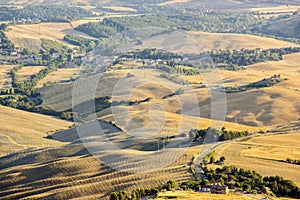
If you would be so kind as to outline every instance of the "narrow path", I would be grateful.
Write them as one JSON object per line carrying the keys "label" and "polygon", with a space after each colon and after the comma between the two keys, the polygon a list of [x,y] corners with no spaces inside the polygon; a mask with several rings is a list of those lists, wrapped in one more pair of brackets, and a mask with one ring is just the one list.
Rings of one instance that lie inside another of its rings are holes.
{"label": "narrow path", "polygon": [[0,136],[6,137],[12,144],[23,147],[25,150],[26,148],[26,146],[24,145],[22,145],[13,140],[10,136],[0,133]]}
{"label": "narrow path", "polygon": [[201,178],[206,178],[205,176],[202,168],[201,165],[205,156],[206,156],[210,153],[214,151],[215,149],[221,145],[231,142],[229,141],[223,141],[225,142],[220,142],[209,144],[206,145],[210,145],[204,152],[200,153],[200,155],[198,156],[196,161],[194,165],[195,171],[199,176]]}

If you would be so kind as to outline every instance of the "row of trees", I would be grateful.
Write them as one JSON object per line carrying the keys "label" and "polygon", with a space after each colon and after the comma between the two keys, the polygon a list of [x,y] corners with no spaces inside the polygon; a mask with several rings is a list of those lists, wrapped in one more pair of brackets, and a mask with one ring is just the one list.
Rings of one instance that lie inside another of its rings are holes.
{"label": "row of trees", "polygon": [[167,182],[164,186],[160,186],[151,188],[141,188],[133,190],[130,195],[125,191],[123,190],[119,192],[112,192],[110,195],[110,200],[134,200],[158,194],[159,191],[166,190],[170,191],[174,189],[179,189],[186,190],[188,189],[197,190],[202,187],[207,185],[211,182],[218,182],[229,187],[231,189],[238,191],[244,191],[252,193],[262,193],[273,196],[296,198],[300,198],[300,188],[296,184],[291,181],[283,179],[282,177],[276,176],[264,177],[260,174],[255,171],[247,170],[241,168],[239,169],[234,166],[225,166],[221,168],[209,169],[205,166],[204,169],[204,173],[207,179],[200,179],[193,181],[188,181],[178,184],[175,180],[171,180]]}
{"label": "row of trees", "polygon": [[133,190],[130,195],[125,191],[124,190],[117,192],[112,192],[110,195],[110,200],[136,200],[141,199],[145,197],[150,196],[157,195],[159,191],[163,190],[167,190],[170,191],[175,188],[179,186],[178,185],[177,181],[173,180],[169,180],[164,186],[160,186],[151,188],[138,188]]}
{"label": "row of trees", "polygon": [[[192,58],[190,59],[195,59],[204,60],[200,58],[207,58],[210,56],[213,62],[217,64],[217,67],[222,68],[234,70],[240,69],[241,67],[253,64],[260,62],[271,61],[275,61],[282,60],[284,55],[300,52],[300,47],[288,47],[290,48],[285,48],[262,50],[259,49],[255,50],[247,50],[249,49],[235,50],[230,49],[228,50],[215,50],[201,53],[197,55],[191,55],[187,56]],[[189,75],[194,75],[199,73],[196,69],[190,68],[193,66],[183,59],[186,56],[182,56],[171,52],[155,49],[143,49],[145,50],[128,52],[120,56],[122,58],[148,59],[155,60],[161,59],[167,61],[167,65],[179,73]],[[197,67],[208,68],[214,66],[207,61],[204,61],[208,63],[203,63]]]}
{"label": "row of trees", "polygon": [[300,158],[299,160],[295,159],[287,158],[285,161],[288,163],[299,165],[300,165]]}
{"label": "row of trees", "polygon": [[143,34],[148,36],[159,33],[164,29],[180,28],[192,30],[198,30],[210,32],[237,32],[241,33],[246,32],[252,27],[256,26],[262,22],[262,20],[248,13],[219,12],[209,12],[187,13],[183,13],[179,12],[179,14],[169,14],[161,13],[149,15],[129,16],[118,18],[107,18],[100,22],[90,23],[79,26],[78,30],[86,33],[92,36],[97,37],[109,37],[113,34],[119,32],[130,29],[141,29],[151,27],[145,32]]}
{"label": "row of trees", "polygon": [[76,46],[80,46],[82,51],[86,53],[93,50],[99,43],[101,41],[97,40],[91,39],[78,36],[74,35],[65,35],[63,39],[69,43],[74,45]]}
{"label": "row of trees", "polygon": [[210,55],[215,63],[220,67],[232,69],[237,69],[237,67],[241,66],[245,66],[253,64],[260,62],[271,61],[275,61],[282,60],[282,56],[288,54],[299,52],[300,52],[300,48],[298,47],[293,47],[295,48],[290,47],[290,48],[271,49],[260,51],[262,50],[231,50],[233,49],[225,50],[213,51],[209,52]]}
{"label": "row of trees", "polygon": [[60,6],[26,6],[22,8],[1,6],[0,9],[0,21],[10,21],[26,19],[37,20],[45,22],[66,22],[74,20],[83,18],[84,17],[89,17],[93,16],[93,13],[84,9],[78,7]]}
{"label": "row of trees", "polygon": [[0,98],[0,104],[6,106],[8,106],[14,108],[31,112],[39,113],[47,115],[56,116],[62,118],[62,119],[71,120],[73,119],[73,113],[68,111],[65,111],[59,112],[50,107],[40,106],[41,102],[40,98],[35,99],[27,97],[29,96],[14,94],[16,95],[11,95],[3,97]]}
{"label": "row of trees", "polygon": [[247,131],[227,131],[225,127],[223,127],[222,130],[218,130],[213,128],[201,129],[192,129],[189,134],[190,134],[191,139],[192,138],[196,141],[203,141],[206,137],[210,142],[210,140],[213,142],[220,141],[224,141],[233,139],[247,136],[252,135]]}
{"label": "row of trees", "polygon": [[0,50],[2,51],[0,51],[2,55],[8,55],[10,51],[11,52],[14,51],[15,46],[14,45],[8,38],[4,32],[6,30],[7,26],[7,25],[2,23],[1,25],[0,23]]}

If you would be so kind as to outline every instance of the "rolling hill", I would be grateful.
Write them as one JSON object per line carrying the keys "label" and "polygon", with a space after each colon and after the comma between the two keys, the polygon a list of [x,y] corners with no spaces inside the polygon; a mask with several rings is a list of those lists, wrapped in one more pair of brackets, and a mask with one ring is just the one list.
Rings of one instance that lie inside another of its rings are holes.
{"label": "rolling hill", "polygon": [[291,134],[282,134],[269,136],[265,136],[255,137],[247,141],[239,142],[228,144],[222,146],[216,150],[216,156],[226,156],[226,164],[234,165],[238,167],[257,171],[263,175],[268,176],[274,175],[278,175],[294,181],[298,185],[300,185],[300,172],[300,165],[291,164],[284,162],[288,156],[294,159],[299,159],[299,149],[297,145],[299,139],[300,133],[293,133]]}
{"label": "rolling hill", "polygon": [[[159,6],[197,6],[215,9],[243,9],[259,7],[273,6],[290,4],[295,5],[300,5],[296,0],[290,1],[285,0],[281,1],[269,0],[263,0],[258,2],[255,0],[218,0],[213,2],[208,0],[197,1],[193,0],[166,0],[160,1],[150,0],[146,0],[142,2],[144,3],[151,4],[155,4]],[[129,0],[131,1],[123,0],[106,0],[102,1],[90,0],[65,0],[61,1],[51,0],[35,0],[31,1],[27,0],[1,0],[0,3],[3,4],[36,5],[111,5],[115,6],[124,5],[129,5],[140,4],[141,2],[137,0]]]}
{"label": "rolling hill", "polygon": [[[146,48],[150,48],[154,46],[162,49],[166,48],[171,51],[172,50],[178,53],[197,53],[203,51],[221,49],[254,49],[258,48],[265,49],[276,48],[291,47],[300,46],[293,43],[275,39],[246,34],[240,34],[218,33],[210,33],[198,31],[188,31],[186,33],[187,37],[186,41],[178,42],[172,45],[169,40],[170,37],[176,37],[176,33],[168,34],[163,34],[146,39],[140,47]],[[159,44],[168,44],[168,46],[159,46]]]}
{"label": "rolling hill", "polygon": [[0,144],[1,150],[1,156],[16,152],[17,151],[32,148],[40,148],[63,145],[64,143],[47,139],[47,132],[49,133],[64,129],[68,129],[73,123],[61,120],[48,116],[27,112],[3,106],[0,106],[0,112],[1,116],[0,125],[0,134],[1,140]]}
{"label": "rolling hill", "polygon": [[275,35],[281,37],[290,37],[300,38],[300,14],[296,14],[289,18],[285,19],[274,20],[265,26],[264,25],[263,29],[266,33]]}

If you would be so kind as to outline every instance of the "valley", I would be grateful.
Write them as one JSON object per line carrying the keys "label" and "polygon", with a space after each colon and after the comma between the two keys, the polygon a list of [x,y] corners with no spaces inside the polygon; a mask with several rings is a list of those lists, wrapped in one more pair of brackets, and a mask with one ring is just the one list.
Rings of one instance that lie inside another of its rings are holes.
{"label": "valley", "polygon": [[[111,0],[98,2],[85,0],[47,1],[34,1],[0,0],[0,17],[4,22],[0,28],[0,199],[101,199],[120,200],[151,199],[262,199],[266,197],[276,200],[300,198],[300,151],[299,147],[300,113],[300,77],[299,1],[260,1],[200,1],[187,0],[135,1]],[[215,183],[231,189],[228,194],[214,194],[201,191],[205,187],[212,187]]]}

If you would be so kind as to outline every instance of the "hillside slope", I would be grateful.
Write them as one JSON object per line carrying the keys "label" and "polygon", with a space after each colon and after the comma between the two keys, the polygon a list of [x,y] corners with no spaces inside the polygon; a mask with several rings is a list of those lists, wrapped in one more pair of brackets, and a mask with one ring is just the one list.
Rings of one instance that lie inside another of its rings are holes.
{"label": "hillside slope", "polygon": [[46,139],[47,132],[54,132],[61,129],[66,129],[73,124],[72,123],[52,117],[23,111],[3,106],[0,106],[0,139],[1,137],[0,144],[1,151],[0,156],[1,156],[21,150],[32,148],[41,148],[55,146],[59,146],[63,144],[63,143],[57,141]]}
{"label": "hillside slope", "polygon": [[300,38],[300,14],[298,14],[286,19],[275,20],[270,23],[263,28],[264,32],[275,35],[281,37],[291,37]]}

